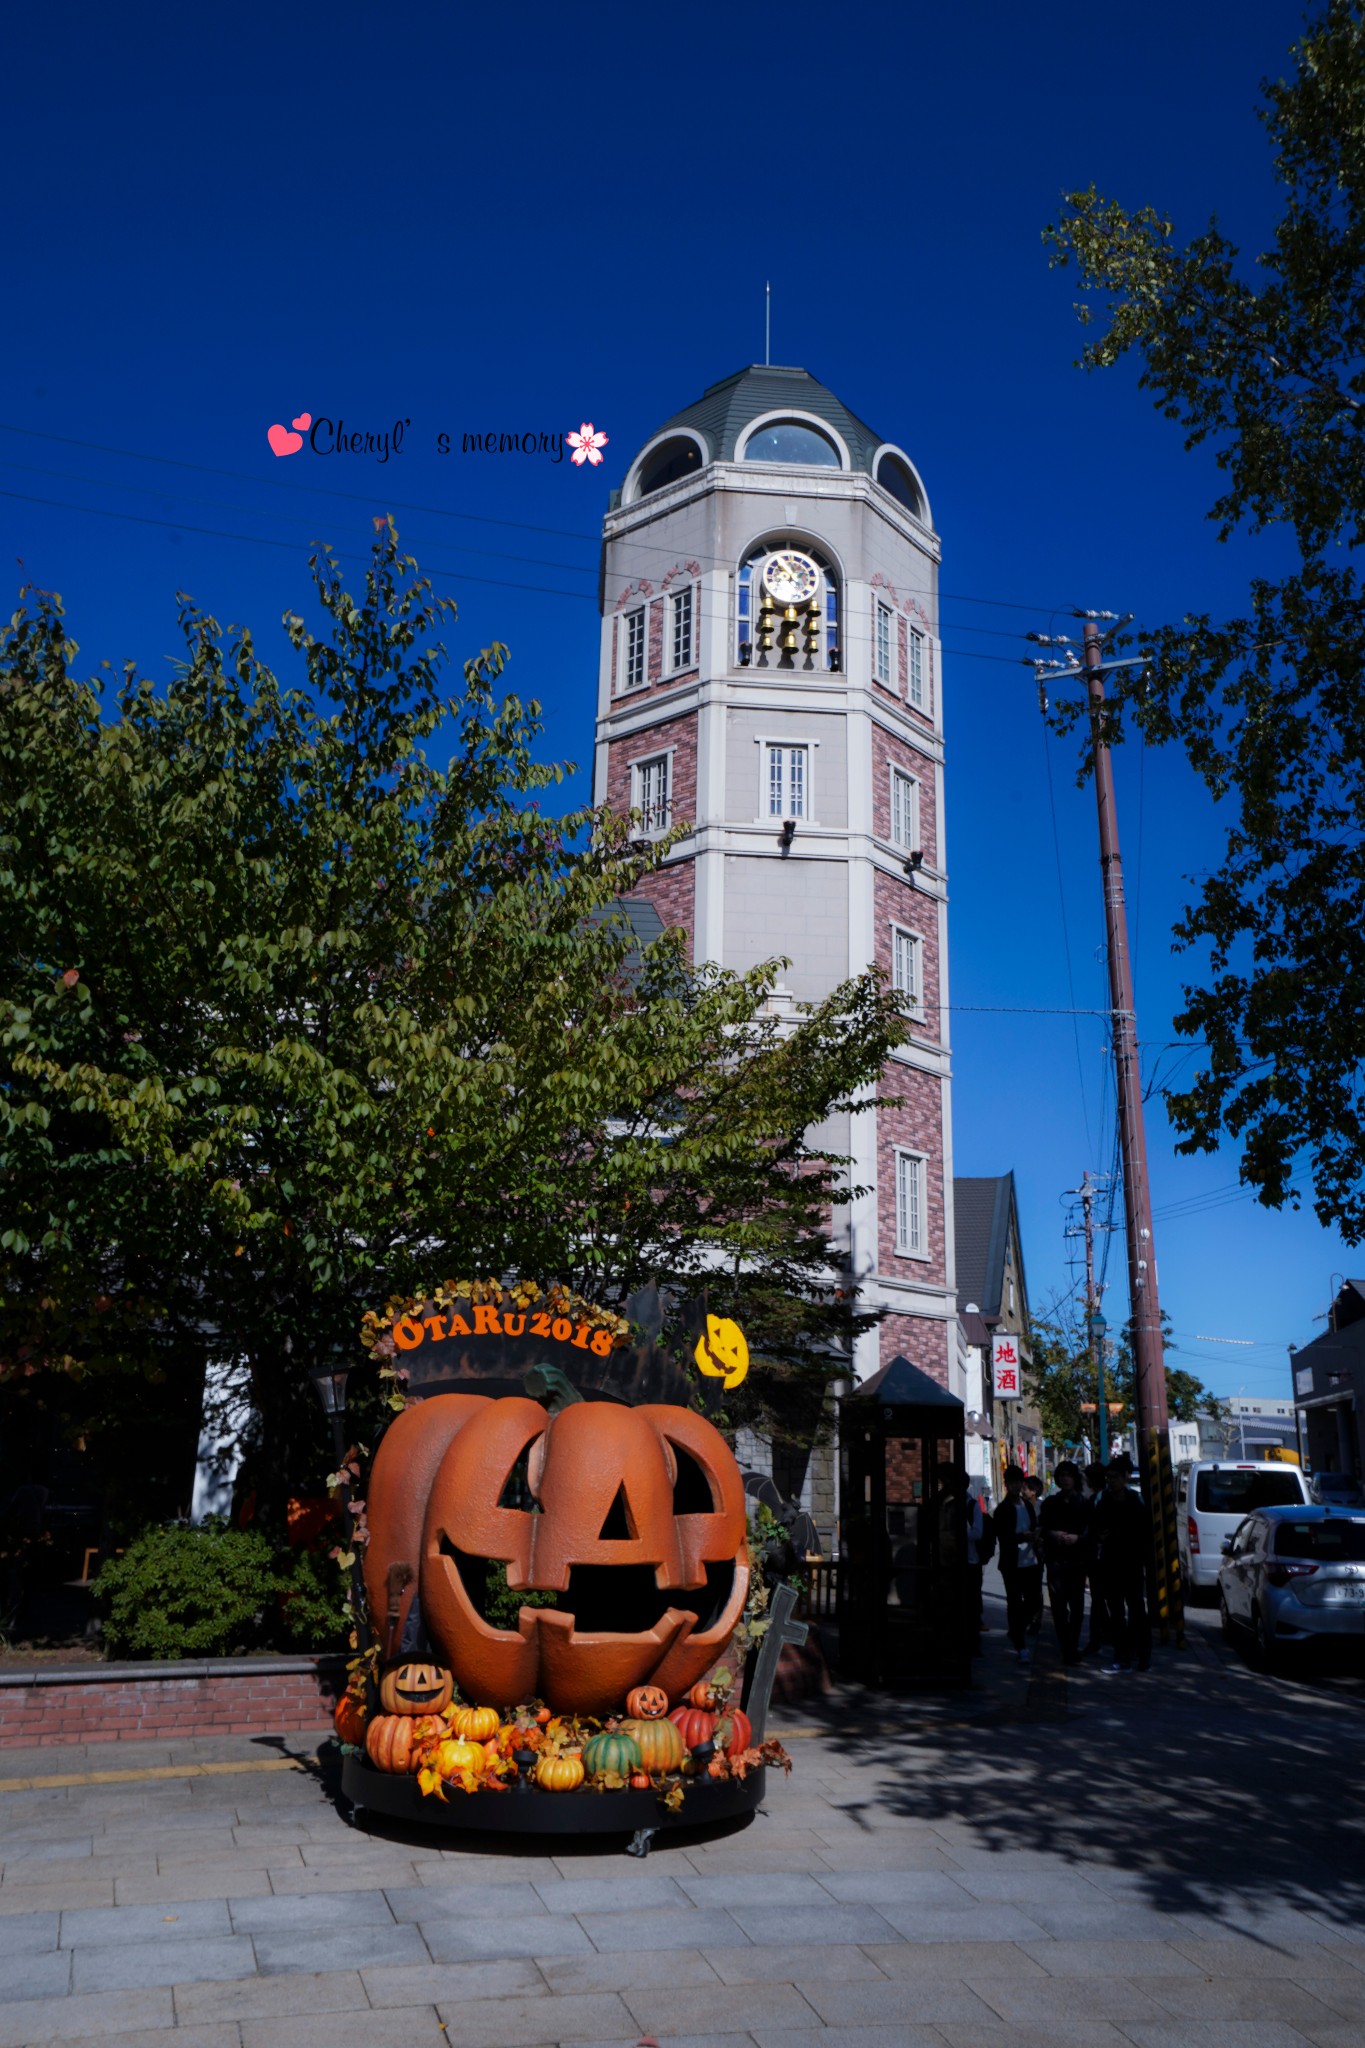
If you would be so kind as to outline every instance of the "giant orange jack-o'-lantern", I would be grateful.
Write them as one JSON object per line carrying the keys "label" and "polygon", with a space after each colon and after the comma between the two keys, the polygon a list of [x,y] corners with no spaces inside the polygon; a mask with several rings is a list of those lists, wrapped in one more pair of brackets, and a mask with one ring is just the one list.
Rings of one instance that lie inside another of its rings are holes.
{"label": "giant orange jack-o'-lantern", "polygon": [[[565,1713],[601,1713],[617,1705],[632,1686],[654,1683],[675,1697],[709,1670],[740,1620],[748,1588],[744,1486],[732,1453],[712,1425],[693,1411],[671,1406],[576,1401],[552,1416],[530,1399],[441,1394],[406,1410],[388,1431],[377,1453],[368,1494],[371,1537],[365,1567],[370,1601],[380,1624],[408,1565],[419,1584],[422,1615],[433,1645],[467,1697],[505,1703],[540,1695]],[[522,1607],[515,1629],[497,1628],[485,1616],[489,1562],[503,1562],[510,1590],[554,1592],[555,1607]],[[418,1586],[403,1584],[402,1619]]]}

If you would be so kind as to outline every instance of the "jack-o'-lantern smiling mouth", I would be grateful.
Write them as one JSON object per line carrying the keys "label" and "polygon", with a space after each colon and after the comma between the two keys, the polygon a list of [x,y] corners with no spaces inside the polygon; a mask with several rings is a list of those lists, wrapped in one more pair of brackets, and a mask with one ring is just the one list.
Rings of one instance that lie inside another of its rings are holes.
{"label": "jack-o'-lantern smiling mouth", "polygon": [[[706,1562],[704,1584],[691,1588],[659,1587],[655,1568],[647,1565],[571,1565],[567,1590],[556,1594],[552,1611],[560,1628],[569,1623],[574,1634],[651,1635],[671,1612],[695,1615],[694,1630],[700,1634],[717,1626],[733,1598],[735,1578],[734,1559]],[[457,1586],[470,1613],[484,1629],[494,1630],[489,1614],[488,1559],[462,1551],[443,1534],[438,1545],[453,1585]],[[546,1608],[522,1607],[520,1617],[546,1612]],[[497,1630],[511,1637],[518,1631]]]}

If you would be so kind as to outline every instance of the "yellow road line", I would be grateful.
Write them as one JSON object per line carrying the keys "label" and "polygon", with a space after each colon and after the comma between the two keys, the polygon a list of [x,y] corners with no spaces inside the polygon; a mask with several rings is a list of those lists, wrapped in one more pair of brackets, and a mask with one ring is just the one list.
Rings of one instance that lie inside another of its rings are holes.
{"label": "yellow road line", "polygon": [[226,1762],[197,1763],[0,1779],[0,1794],[72,1786],[205,1777],[253,1772],[306,1769],[317,1764],[317,1757],[296,1758],[287,1757]]}

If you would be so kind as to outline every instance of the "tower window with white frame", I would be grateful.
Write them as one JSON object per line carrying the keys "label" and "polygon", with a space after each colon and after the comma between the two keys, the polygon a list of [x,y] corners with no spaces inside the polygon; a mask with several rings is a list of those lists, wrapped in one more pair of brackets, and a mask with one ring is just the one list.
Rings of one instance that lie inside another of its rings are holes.
{"label": "tower window with white frame", "polygon": [[646,678],[646,613],[642,607],[628,613],[622,623],[624,654],[622,665],[625,689],[630,690],[642,686]]}
{"label": "tower window with white frame", "polygon": [[913,626],[909,633],[908,664],[908,700],[911,706],[922,710],[926,708],[926,686],[925,635]]}
{"label": "tower window with white frame", "polygon": [[764,750],[765,773],[764,790],[764,809],[768,817],[780,819],[807,819],[810,815],[810,748],[806,745],[768,744]]}
{"label": "tower window with white frame", "polygon": [[890,687],[893,682],[892,666],[893,634],[893,615],[890,605],[878,601],[875,608],[874,655],[874,679]]}
{"label": "tower window with white frame", "polygon": [[675,672],[690,668],[693,663],[693,637],[694,594],[692,585],[688,584],[671,598],[671,668]]}
{"label": "tower window with white frame", "polygon": [[918,849],[920,842],[919,783],[915,778],[903,770],[893,766],[890,771],[890,813],[891,837],[893,844],[908,851]]}
{"label": "tower window with white frame", "polygon": [[667,832],[671,823],[671,756],[666,753],[633,763],[632,808],[641,813],[641,830],[652,836]]}
{"label": "tower window with white frame", "polygon": [[929,1251],[927,1229],[927,1157],[922,1154],[897,1148],[895,1154],[896,1249],[900,1256],[926,1257]]}
{"label": "tower window with white frame", "polygon": [[918,1014],[923,1010],[923,939],[904,927],[892,926],[892,984],[906,1010]]}

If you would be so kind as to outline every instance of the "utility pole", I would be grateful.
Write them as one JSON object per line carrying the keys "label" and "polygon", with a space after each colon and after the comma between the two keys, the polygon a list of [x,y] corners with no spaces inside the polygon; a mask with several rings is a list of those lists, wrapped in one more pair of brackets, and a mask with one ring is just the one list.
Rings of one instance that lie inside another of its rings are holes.
{"label": "utility pole", "polygon": [[1135,1372],[1137,1437],[1144,1495],[1153,1520],[1158,1619],[1163,1642],[1173,1621],[1178,1645],[1184,1644],[1183,1605],[1170,1454],[1163,1339],[1157,1281],[1137,1031],[1111,752],[1105,733],[1105,669],[1136,665],[1138,660],[1104,662],[1100,618],[1123,624],[1113,613],[1076,612],[1083,625],[1083,655],[1078,665],[1071,641],[1029,634],[1038,645],[1061,645],[1068,651],[1061,661],[1034,663],[1044,710],[1046,682],[1084,676],[1087,690],[1103,887]]}
{"label": "utility pole", "polygon": [[1132,1322],[1138,1430],[1145,1444],[1157,1431],[1166,1436],[1168,1423],[1163,1340],[1156,1271],[1138,1044],[1111,753],[1104,731],[1104,693],[1101,637],[1096,619],[1084,619],[1084,670],[1089,700],[1106,928]]}

